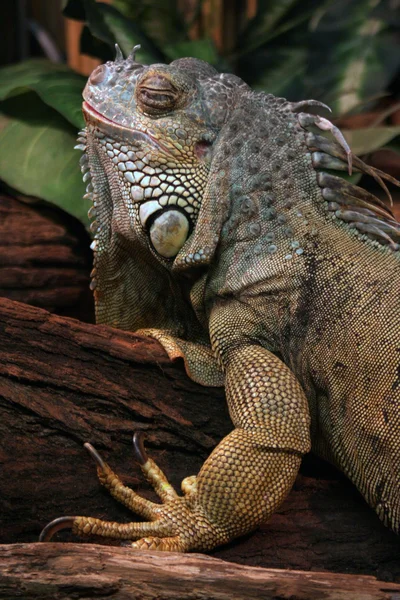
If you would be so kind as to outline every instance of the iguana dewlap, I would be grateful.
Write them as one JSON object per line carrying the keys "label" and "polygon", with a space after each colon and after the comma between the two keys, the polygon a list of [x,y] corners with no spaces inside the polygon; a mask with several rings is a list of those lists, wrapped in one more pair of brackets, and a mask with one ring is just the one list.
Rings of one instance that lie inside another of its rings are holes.
{"label": "iguana dewlap", "polygon": [[234,429],[214,450],[198,474],[183,481],[183,496],[178,496],[136,438],[138,462],[164,503],[153,504],[125,487],[89,444],[87,448],[97,462],[99,478],[115,497],[149,522],[121,524],[83,517],[64,517],[47,527],[41,539],[70,524],[75,532],[135,540],[132,547],[182,551],[207,550],[256,528],[274,512],[292,488],[303,454],[311,449],[337,466],[352,480],[386,525],[399,532],[400,516],[400,227],[387,207],[373,195],[335,175],[330,170],[354,170],[370,174],[387,190],[384,180],[396,181],[353,156],[340,132],[326,118],[308,113],[327,109],[317,101],[294,103],[252,90],[235,75],[217,73],[211,65],[195,59],[180,59],[168,65],[142,66],[133,54],[124,60],[119,52],[116,59],[94,70],[83,93],[86,128],[80,135],[81,163],[92,207],[94,264],[92,285],[98,323],[146,333],[160,340],[171,357],[183,356],[189,376],[205,385],[224,385]]}

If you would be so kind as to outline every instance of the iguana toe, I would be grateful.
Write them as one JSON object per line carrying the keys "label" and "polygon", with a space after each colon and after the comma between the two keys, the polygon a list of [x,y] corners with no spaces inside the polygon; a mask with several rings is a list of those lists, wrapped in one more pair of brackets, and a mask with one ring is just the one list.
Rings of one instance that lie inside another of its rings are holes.
{"label": "iguana toe", "polygon": [[71,529],[74,534],[82,536],[89,536],[93,535],[122,540],[133,540],[131,546],[135,549],[184,552],[195,549],[209,549],[228,540],[226,532],[221,528],[216,527],[208,520],[201,507],[196,504],[196,477],[192,476],[185,479],[181,485],[185,495],[180,497],[169,483],[165,475],[152,459],[148,457],[143,444],[143,437],[139,432],[133,438],[136,457],[147,479],[161,499],[162,504],[157,504],[143,498],[124,485],[119,478],[90,443],[85,443],[84,446],[97,464],[97,474],[102,485],[107,488],[113,497],[136,513],[147,519],[147,522],[136,522],[122,523],[106,521],[92,517],[80,516],[61,517],[54,520],[45,527],[40,535],[39,541],[48,542],[61,529]]}

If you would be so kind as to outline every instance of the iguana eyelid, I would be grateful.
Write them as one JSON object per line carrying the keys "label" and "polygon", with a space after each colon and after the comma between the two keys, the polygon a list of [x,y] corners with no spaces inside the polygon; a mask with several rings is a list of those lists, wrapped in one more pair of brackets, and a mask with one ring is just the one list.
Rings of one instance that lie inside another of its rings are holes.
{"label": "iguana eyelid", "polygon": [[138,99],[144,104],[146,108],[159,108],[162,110],[168,109],[172,110],[174,108],[176,100],[176,95],[171,93],[166,90],[161,90],[144,87],[142,87],[137,91]]}

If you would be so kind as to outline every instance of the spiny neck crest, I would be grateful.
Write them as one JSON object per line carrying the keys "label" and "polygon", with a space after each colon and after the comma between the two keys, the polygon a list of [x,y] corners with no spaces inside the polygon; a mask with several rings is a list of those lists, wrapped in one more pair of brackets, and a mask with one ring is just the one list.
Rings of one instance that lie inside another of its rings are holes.
{"label": "spiny neck crest", "polygon": [[344,179],[322,171],[325,169],[343,171],[348,170],[350,175],[353,171],[372,176],[386,193],[392,205],[392,198],[384,180],[400,187],[400,182],[386,173],[368,165],[352,153],[350,148],[338,128],[324,118],[300,112],[298,119],[301,126],[307,131],[309,127],[315,127],[323,131],[327,131],[333,133],[334,141],[312,132],[307,132],[305,139],[306,144],[312,152],[312,162],[316,172],[317,182],[321,190],[322,197],[326,204],[326,209],[333,219],[337,219],[347,227],[359,232],[361,239],[370,239],[378,246],[384,246],[394,252],[400,251],[400,224],[396,220],[390,208],[375,195]]}

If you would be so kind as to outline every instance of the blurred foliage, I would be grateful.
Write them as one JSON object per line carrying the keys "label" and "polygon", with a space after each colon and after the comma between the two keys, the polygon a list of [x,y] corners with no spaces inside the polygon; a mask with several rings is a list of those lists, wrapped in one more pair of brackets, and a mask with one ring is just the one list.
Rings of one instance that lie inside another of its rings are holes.
{"label": "blurred foliage", "polygon": [[40,100],[35,93],[25,91],[16,97],[10,98],[2,103],[2,112],[0,116],[0,145],[2,149],[0,161],[0,177],[10,186],[27,195],[32,195],[57,205],[84,222],[87,218],[87,208],[82,201],[85,188],[77,161],[79,157],[73,149],[76,142],[76,128],[70,125],[67,120]]}
{"label": "blurred foliage", "polygon": [[[398,45],[400,18],[397,0],[258,0],[257,11],[252,19],[244,19],[234,47],[229,52],[219,53],[209,35],[192,40],[190,32],[202,8],[203,0],[198,0],[189,19],[180,12],[177,0],[114,0],[113,5],[87,0],[63,0],[64,16],[86,22],[81,39],[81,51],[104,61],[113,59],[117,42],[126,55],[136,43],[141,45],[139,57],[144,64],[170,61],[183,56],[193,56],[206,60],[221,70],[234,72],[255,88],[294,100],[314,98],[330,104],[337,118],[375,109],[376,102],[390,92],[398,75],[400,64]],[[0,69],[0,178],[18,190],[52,202],[85,222],[86,207],[80,199],[84,190],[78,165],[79,156],[72,151],[77,128],[82,127],[81,94],[86,79],[64,66],[55,65],[43,60],[34,60]],[[357,153],[362,155],[384,147],[399,152],[399,128],[381,123],[378,127],[364,127],[346,133]]]}

